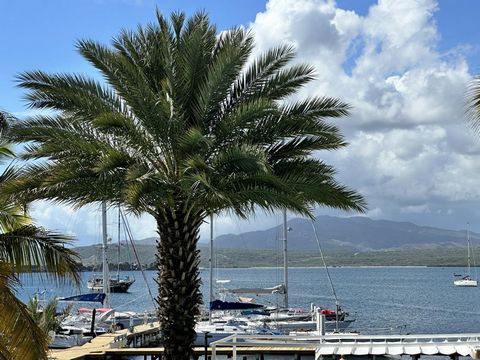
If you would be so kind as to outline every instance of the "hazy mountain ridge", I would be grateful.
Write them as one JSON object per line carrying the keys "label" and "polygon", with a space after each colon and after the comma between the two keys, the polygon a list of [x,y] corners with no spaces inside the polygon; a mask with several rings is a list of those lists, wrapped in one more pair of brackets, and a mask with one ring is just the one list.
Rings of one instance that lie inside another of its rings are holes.
{"label": "hazy mountain ridge", "polygon": [[[364,217],[340,218],[320,215],[315,221],[322,248],[333,256],[331,265],[395,264],[400,265],[462,265],[466,260],[466,230],[455,231],[417,225],[407,222],[398,222],[386,220],[374,220]],[[220,235],[215,240],[216,253],[223,258],[219,265],[223,267],[234,266],[275,266],[281,254],[282,225],[268,229],[237,234]],[[289,234],[289,252],[292,265],[303,266],[319,265],[318,248],[310,220],[295,218],[288,221],[288,226],[292,228]],[[150,264],[154,262],[156,250],[155,243],[157,238],[148,238],[135,242],[141,264]],[[101,249],[99,245],[91,245],[76,248],[84,265],[101,266]],[[120,256],[120,263],[137,263],[131,247],[122,241]],[[109,263],[118,263],[118,245],[113,243],[108,246]],[[199,246],[201,250],[202,266],[206,266],[208,257],[207,239],[201,239]],[[479,244],[480,236],[475,233],[471,233],[472,242],[475,248]],[[416,255],[415,262],[408,259]]]}
{"label": "hazy mountain ridge", "polygon": [[[466,234],[465,230],[456,231],[417,225],[409,222],[398,222],[386,220],[375,220],[365,217],[357,217],[343,218],[327,216],[318,216],[315,221],[316,228],[322,247],[326,249],[335,250],[369,251],[408,248],[419,248],[443,246],[465,246],[466,240]],[[216,247],[223,248],[271,249],[278,247],[279,239],[281,239],[281,225],[262,231],[255,231],[238,234],[227,234],[218,236],[215,240]],[[289,248],[293,250],[301,250],[318,249],[310,220],[296,218],[288,221],[288,226],[292,228],[289,234]],[[478,241],[480,234],[471,233],[472,241]]]}

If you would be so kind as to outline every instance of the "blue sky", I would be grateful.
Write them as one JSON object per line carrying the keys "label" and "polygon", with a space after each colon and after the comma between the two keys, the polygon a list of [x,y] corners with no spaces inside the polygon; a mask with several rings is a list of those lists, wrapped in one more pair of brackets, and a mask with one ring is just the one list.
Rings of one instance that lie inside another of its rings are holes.
{"label": "blue sky", "polygon": [[[362,192],[369,202],[368,216],[462,229],[469,220],[473,230],[480,231],[480,195],[478,157],[480,150],[477,140],[465,124],[462,107],[463,93],[472,75],[480,72],[480,2],[467,0],[378,0],[323,0],[217,1],[169,1],[129,0],[33,1],[0,1],[1,27],[0,36],[1,60],[0,83],[0,107],[21,117],[29,113],[22,99],[22,90],[15,88],[15,75],[23,71],[39,69],[51,72],[80,72],[94,75],[92,68],[76,52],[74,44],[77,39],[90,38],[107,43],[123,28],[133,29],[137,25],[153,21],[156,7],[166,14],[181,9],[189,14],[204,9],[221,31],[240,24],[254,30],[260,51],[282,42],[290,42],[298,48],[298,61],[311,63],[318,68],[319,80],[303,93],[335,96],[352,103],[355,108],[351,118],[338,123],[351,145],[343,152],[319,155],[338,168],[341,181]],[[93,221],[87,211],[75,213],[68,209],[39,204],[33,214],[42,224],[55,229],[73,232],[86,242],[92,242],[94,234],[85,230]],[[220,218],[218,232],[235,232],[246,228],[227,216]],[[250,230],[277,224],[278,218],[260,215],[246,225]],[[143,236],[153,235],[154,227],[150,219],[136,219],[133,224]],[[321,209],[319,213],[336,213]]]}
{"label": "blue sky", "polygon": [[[134,29],[138,24],[144,24],[154,20],[154,12],[157,7],[165,14],[180,10],[190,14],[198,10],[205,10],[220,30],[240,25],[246,26],[254,20],[257,13],[265,10],[266,2],[254,0],[248,1],[176,1],[124,0],[77,0],[73,1],[53,0],[34,1],[34,0],[0,1],[0,14],[3,14],[0,36],[0,46],[2,55],[0,77],[0,107],[13,112],[25,112],[25,103],[21,101],[22,91],[15,88],[15,75],[23,71],[38,69],[55,72],[70,71],[90,73],[92,68],[76,53],[74,45],[77,39],[90,38],[107,43],[122,28]],[[480,11],[480,2],[467,0],[443,0],[438,2],[438,10],[434,15],[441,37],[438,47],[441,52],[447,52],[456,47],[468,47],[465,53],[471,68],[480,72],[480,26],[477,21]],[[371,5],[377,2],[372,0],[342,0],[336,2],[338,7],[353,10],[361,15],[366,15]]]}

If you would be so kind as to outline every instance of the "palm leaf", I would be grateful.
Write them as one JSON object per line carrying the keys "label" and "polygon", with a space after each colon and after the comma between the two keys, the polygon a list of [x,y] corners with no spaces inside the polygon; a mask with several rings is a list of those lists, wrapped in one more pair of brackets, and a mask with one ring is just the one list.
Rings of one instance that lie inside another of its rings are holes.
{"label": "palm leaf", "polygon": [[15,287],[18,286],[18,280],[13,273],[13,267],[4,262],[0,262],[0,292],[2,295],[0,298],[0,335],[0,352],[3,358],[11,360],[36,360],[47,359],[47,340],[46,335],[42,331],[35,323],[31,317],[25,305],[16,298],[14,291]]}
{"label": "palm leaf", "polygon": [[480,131],[480,75],[476,75],[470,84],[467,94],[467,111],[469,115],[471,124],[476,132]]}
{"label": "palm leaf", "polygon": [[12,231],[0,234],[0,259],[5,262],[11,263],[17,273],[42,269],[47,271],[48,276],[52,277],[57,280],[68,278],[77,285],[81,282],[78,274],[79,268],[76,261],[79,261],[78,254],[64,245],[71,243],[72,239],[63,235],[45,230],[31,225],[27,225]]}

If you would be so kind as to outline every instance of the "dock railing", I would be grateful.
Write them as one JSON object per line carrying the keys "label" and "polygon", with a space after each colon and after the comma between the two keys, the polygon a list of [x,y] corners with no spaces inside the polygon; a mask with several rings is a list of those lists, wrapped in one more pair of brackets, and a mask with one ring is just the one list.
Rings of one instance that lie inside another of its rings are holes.
{"label": "dock railing", "polygon": [[431,334],[409,335],[368,335],[346,334],[331,334],[320,336],[303,335],[297,334],[293,336],[254,335],[234,334],[211,344],[212,350],[212,359],[216,360],[216,349],[222,347],[231,347],[233,359],[235,360],[238,349],[246,349],[250,347],[277,348],[286,348],[302,350],[315,349],[315,359],[320,359],[324,356],[339,355],[409,355],[416,358],[422,355],[447,355],[452,358],[469,355],[476,359],[480,359],[480,333],[466,333],[464,334]]}

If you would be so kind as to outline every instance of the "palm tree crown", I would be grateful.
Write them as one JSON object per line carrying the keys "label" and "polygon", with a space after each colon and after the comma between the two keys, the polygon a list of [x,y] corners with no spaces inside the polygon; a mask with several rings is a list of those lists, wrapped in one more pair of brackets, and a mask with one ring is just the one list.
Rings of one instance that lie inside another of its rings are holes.
{"label": "palm tree crown", "polygon": [[157,12],[157,23],[129,31],[122,31],[109,48],[91,40],[78,41],[78,50],[104,76],[105,84],[79,74],[47,74],[38,70],[19,75],[19,85],[28,90],[27,99],[32,108],[54,110],[54,115],[39,115],[15,126],[12,136],[18,141],[30,141],[25,159],[43,159],[29,165],[13,189],[27,201],[46,198],[79,206],[97,201],[123,205],[136,214],[148,213],[158,221],[159,312],[167,358],[188,358],[194,337],[194,320],[200,302],[197,239],[200,225],[209,214],[229,211],[245,218],[258,208],[270,211],[284,207],[301,215],[311,215],[312,206],[318,205],[362,211],[366,204],[361,196],[336,182],[333,168],[313,156],[317,150],[334,150],[347,145],[338,129],[325,122],[325,118],[348,115],[350,106],[336,99],[321,97],[292,100],[296,91],[314,78],[314,69],[307,65],[288,65],[294,56],[293,48],[286,46],[274,48],[252,60],[253,36],[239,27],[219,34],[203,12],[186,19],[183,13],[173,13],[169,21]]}

